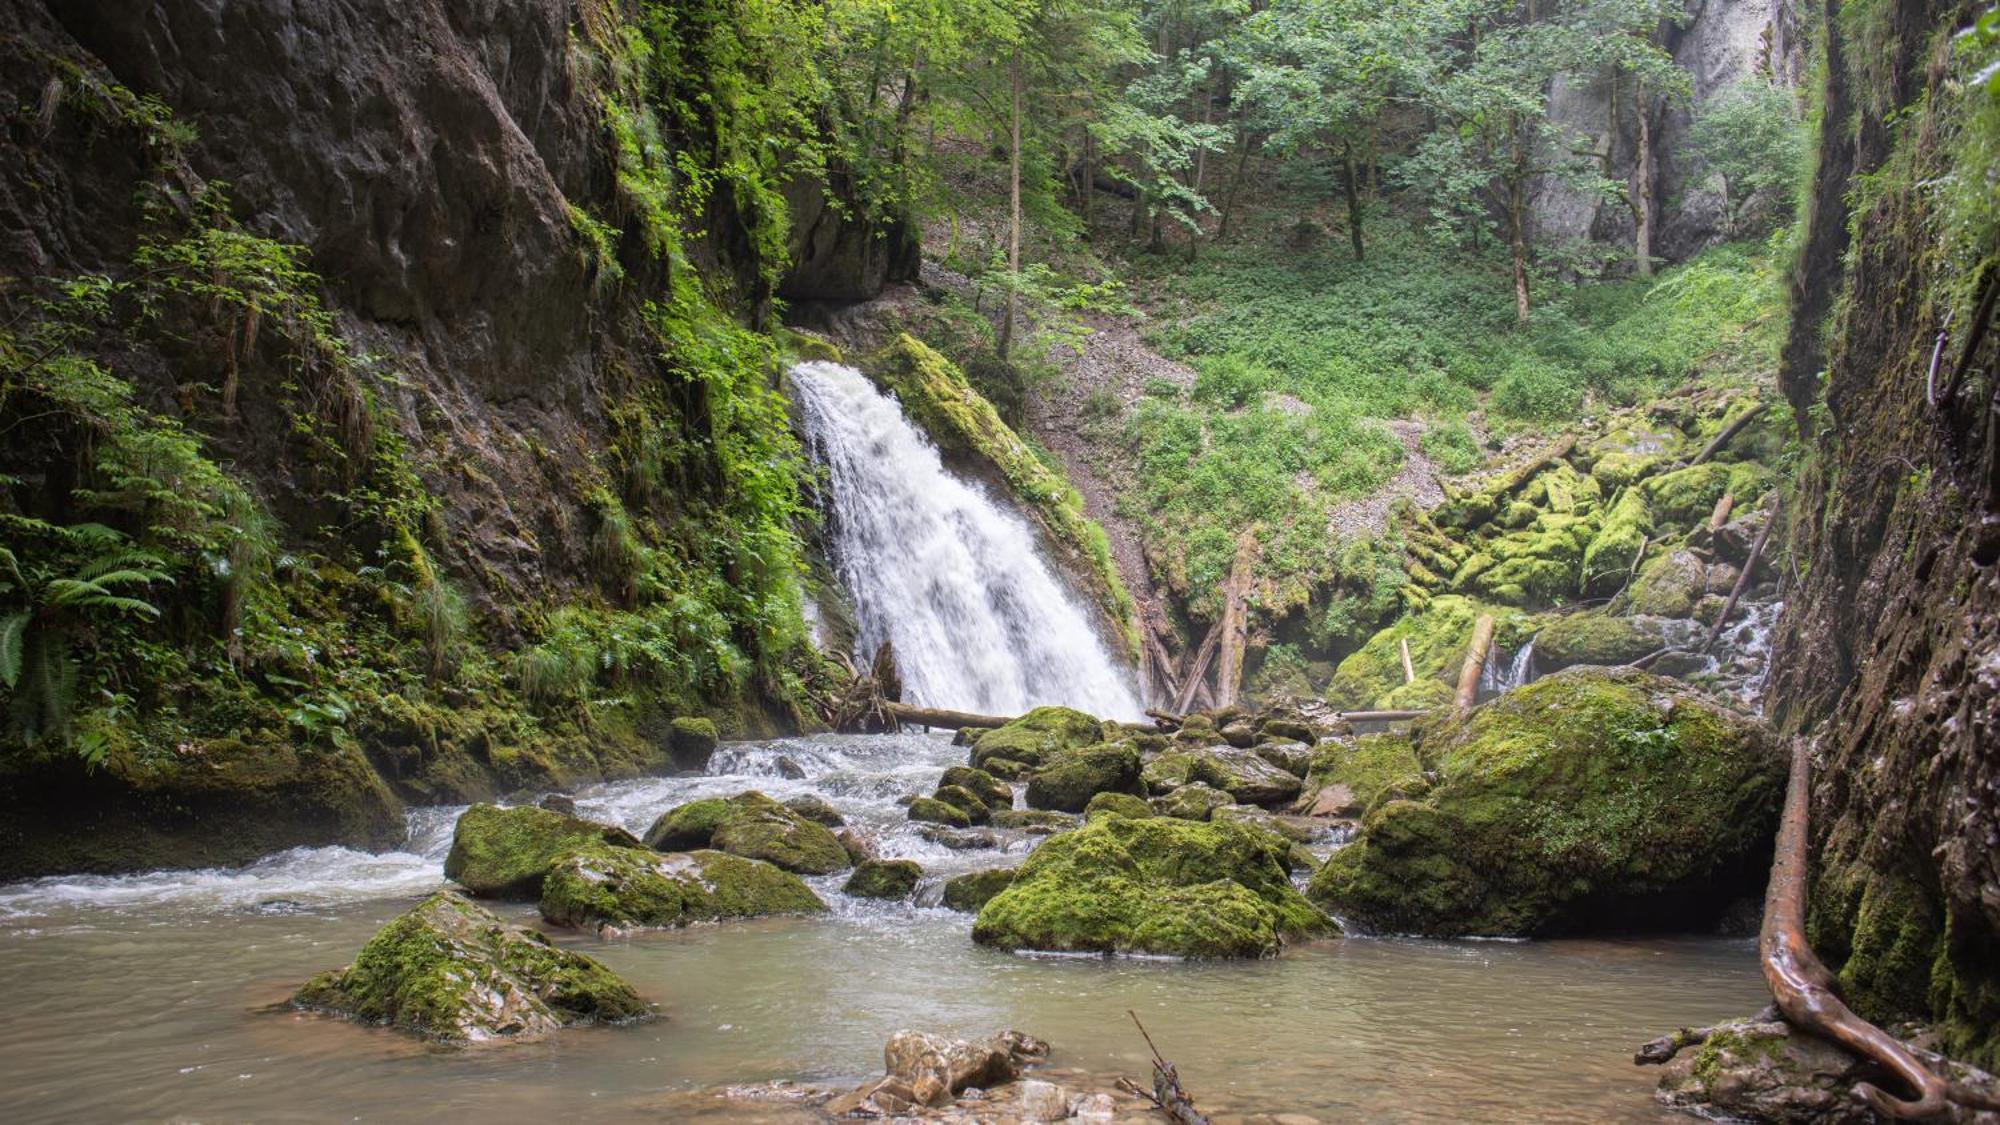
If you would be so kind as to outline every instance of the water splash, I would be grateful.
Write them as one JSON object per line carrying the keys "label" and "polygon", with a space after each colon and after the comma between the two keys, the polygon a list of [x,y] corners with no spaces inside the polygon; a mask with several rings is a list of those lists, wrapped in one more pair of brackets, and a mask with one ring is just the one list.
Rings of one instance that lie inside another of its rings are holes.
{"label": "water splash", "polygon": [[1128,670],[1121,668],[1091,627],[1085,612],[1038,552],[1030,526],[983,490],[947,472],[935,447],[905,418],[898,404],[850,366],[815,361],[796,366],[791,373],[810,452],[827,470],[835,567],[855,606],[859,629],[856,656],[865,660],[885,641],[893,644],[909,702],[1013,716],[1039,705],[1064,704],[1103,717],[1138,719],[1141,715]]}

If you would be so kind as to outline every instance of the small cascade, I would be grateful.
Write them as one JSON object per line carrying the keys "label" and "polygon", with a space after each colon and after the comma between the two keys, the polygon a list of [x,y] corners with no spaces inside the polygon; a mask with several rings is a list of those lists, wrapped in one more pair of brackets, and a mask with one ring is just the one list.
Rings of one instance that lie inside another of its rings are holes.
{"label": "small cascade", "polygon": [[1497,648],[1482,668],[1478,698],[1484,700],[1494,698],[1534,680],[1534,641],[1532,637],[1509,659],[1503,661]]}
{"label": "small cascade", "polygon": [[1141,713],[1128,670],[1120,667],[1090,624],[1086,612],[1039,553],[1029,524],[978,487],[947,472],[931,442],[903,414],[898,404],[851,366],[816,361],[797,365],[790,374],[810,452],[826,471],[835,569],[854,604],[859,631],[856,656],[865,662],[884,641],[893,644],[908,702],[1012,716],[1040,705],[1063,704],[1103,717],[1138,719]]}
{"label": "small cascade", "polygon": [[1775,627],[1785,605],[1781,600],[1742,603],[1708,652],[1698,652],[1712,626],[1693,620],[1668,621],[1664,630],[1668,652],[1655,665],[1653,670],[1682,678],[1739,699],[1745,706],[1761,709],[1770,671],[1772,643]]}

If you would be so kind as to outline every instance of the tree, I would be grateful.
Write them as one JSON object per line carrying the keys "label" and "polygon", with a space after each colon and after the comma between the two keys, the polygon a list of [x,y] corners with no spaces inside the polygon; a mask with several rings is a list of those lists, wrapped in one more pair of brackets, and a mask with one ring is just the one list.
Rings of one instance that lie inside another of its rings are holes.
{"label": "tree", "polygon": [[1787,191],[1799,175],[1807,139],[1796,95],[1762,76],[1746,79],[1711,100],[1697,111],[1689,134],[1693,148],[1705,166],[1721,180],[1725,231],[1734,238],[1747,208],[1757,197]]}

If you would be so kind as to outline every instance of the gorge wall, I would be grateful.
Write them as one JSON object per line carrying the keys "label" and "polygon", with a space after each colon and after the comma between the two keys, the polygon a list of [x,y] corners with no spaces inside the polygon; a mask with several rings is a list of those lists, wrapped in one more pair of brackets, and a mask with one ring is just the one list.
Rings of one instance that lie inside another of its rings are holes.
{"label": "gorge wall", "polygon": [[1991,293],[1994,283],[1996,91],[1966,78],[1995,49],[1991,35],[1953,38],[1980,13],[1976,4],[1848,2],[1826,4],[1827,43],[1816,173],[1793,289],[1794,320],[1779,376],[1811,450],[1790,511],[1793,565],[1770,695],[1783,726],[1817,743],[1809,936],[1857,1009],[1879,1020],[1917,1016],[1940,1025],[1948,1049],[1986,1068],[2000,1062],[2000,565],[2000,434],[1996,429]]}

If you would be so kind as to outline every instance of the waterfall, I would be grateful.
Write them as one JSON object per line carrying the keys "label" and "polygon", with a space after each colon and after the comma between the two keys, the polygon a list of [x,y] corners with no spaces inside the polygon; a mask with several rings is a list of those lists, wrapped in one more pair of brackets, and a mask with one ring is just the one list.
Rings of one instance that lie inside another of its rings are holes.
{"label": "waterfall", "polygon": [[905,418],[898,404],[851,367],[817,360],[795,366],[790,375],[810,453],[825,468],[834,568],[854,603],[859,631],[856,656],[865,662],[885,640],[893,645],[908,702],[1012,716],[1039,705],[1064,704],[1104,718],[1138,719],[1141,713],[1127,672],[1114,660],[1078,603],[1040,554],[1028,523],[976,486],[945,471],[936,448]]}
{"label": "waterfall", "polygon": [[1531,682],[1534,670],[1534,641],[1531,636],[1503,667],[1497,647],[1482,668],[1478,697],[1483,700],[1500,695]]}

